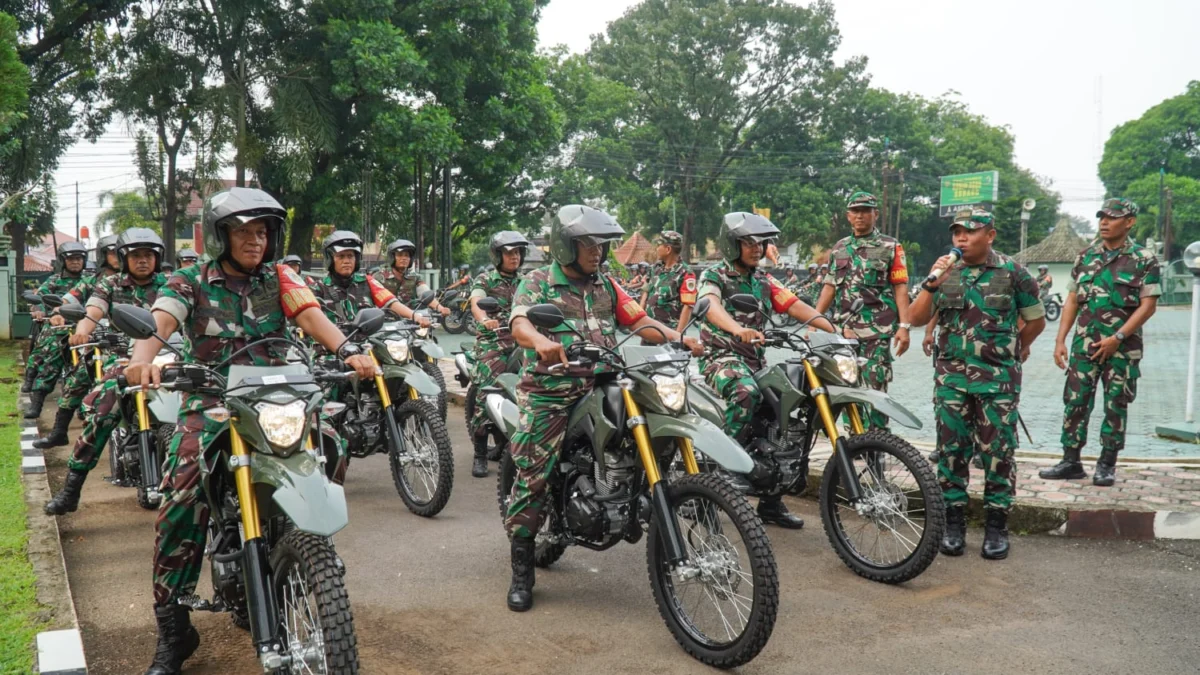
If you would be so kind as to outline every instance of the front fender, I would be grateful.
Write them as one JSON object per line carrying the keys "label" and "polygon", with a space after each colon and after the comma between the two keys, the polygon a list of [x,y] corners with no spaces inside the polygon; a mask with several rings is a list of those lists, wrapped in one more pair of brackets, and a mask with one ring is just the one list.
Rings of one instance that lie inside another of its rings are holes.
{"label": "front fender", "polygon": [[154,419],[161,424],[176,424],[181,407],[181,396],[179,392],[160,389],[154,389],[147,393],[147,406]]}
{"label": "front fender", "polygon": [[426,357],[435,360],[443,358],[446,355],[444,349],[437,343],[430,340],[425,342],[416,349]]}
{"label": "front fender", "polygon": [[417,364],[411,361],[401,366],[387,365],[383,366],[383,373],[386,380],[402,379],[406,385],[416,390],[418,394],[434,396],[440,394],[441,390],[433,379]]}
{"label": "front fender", "polygon": [[855,388],[836,386],[826,386],[830,401],[833,406],[855,403],[859,403],[871,406],[878,412],[907,427],[917,429],[922,428],[922,423],[918,418],[901,404],[886,393],[867,388]]}
{"label": "front fender", "polygon": [[654,413],[645,413],[651,437],[685,437],[691,439],[696,450],[728,470],[737,473],[748,473],[753,469],[754,465],[750,457],[740,445],[729,437],[721,428],[700,416],[689,414],[682,414],[671,416]]}
{"label": "front fender", "polygon": [[348,523],[347,506],[343,488],[329,481],[320,463],[309,452],[301,452],[286,458],[255,452],[251,456],[251,474],[253,482],[273,486],[273,501],[291,520],[299,530],[319,536],[331,536],[345,527]]}

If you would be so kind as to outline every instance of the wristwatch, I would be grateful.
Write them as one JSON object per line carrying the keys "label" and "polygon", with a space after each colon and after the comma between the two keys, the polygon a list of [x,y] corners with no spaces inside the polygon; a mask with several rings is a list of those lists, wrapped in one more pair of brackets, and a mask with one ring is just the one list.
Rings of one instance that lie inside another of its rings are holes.
{"label": "wristwatch", "polygon": [[1127,337],[1125,333],[1121,331],[1117,331],[1114,336],[1119,342],[1123,342]]}
{"label": "wristwatch", "polygon": [[909,323],[899,323],[898,326],[899,329],[911,330],[913,324]]}

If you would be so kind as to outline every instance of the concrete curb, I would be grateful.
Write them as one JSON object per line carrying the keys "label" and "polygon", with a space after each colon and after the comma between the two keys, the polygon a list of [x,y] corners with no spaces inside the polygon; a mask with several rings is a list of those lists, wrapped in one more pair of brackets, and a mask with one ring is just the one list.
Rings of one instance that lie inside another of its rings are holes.
{"label": "concrete curb", "polygon": [[[35,571],[38,603],[53,608],[55,630],[41,631],[37,636],[37,672],[43,675],[87,675],[87,666],[79,625],[65,565],[57,519],[44,513],[41,507],[51,494],[43,453],[31,445],[38,436],[37,420],[22,420],[21,444],[23,477],[29,534],[28,555]],[[19,408],[28,404],[28,396],[18,395]]]}

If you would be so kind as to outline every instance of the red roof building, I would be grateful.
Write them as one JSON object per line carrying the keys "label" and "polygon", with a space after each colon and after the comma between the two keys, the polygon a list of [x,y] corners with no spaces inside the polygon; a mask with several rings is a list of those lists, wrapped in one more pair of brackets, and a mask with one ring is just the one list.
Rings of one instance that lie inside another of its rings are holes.
{"label": "red roof building", "polygon": [[632,263],[651,262],[654,255],[654,245],[639,233],[636,232],[614,252],[614,256],[618,262],[627,266]]}

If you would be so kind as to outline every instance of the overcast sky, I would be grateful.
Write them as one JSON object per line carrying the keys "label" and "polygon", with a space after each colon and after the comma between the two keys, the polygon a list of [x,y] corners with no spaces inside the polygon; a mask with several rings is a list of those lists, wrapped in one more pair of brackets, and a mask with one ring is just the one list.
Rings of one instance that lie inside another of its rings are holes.
{"label": "overcast sky", "polygon": [[[1018,163],[1049,179],[1064,198],[1064,209],[1091,219],[1104,193],[1095,170],[1111,128],[1135,118],[1163,99],[1183,93],[1189,80],[1200,79],[1200,0],[1130,0],[968,2],[964,0],[834,0],[843,42],[837,58],[865,54],[874,85],[933,98],[954,89],[969,108],[994,124],[1009,126],[1015,136]],[[74,181],[80,181],[80,221],[87,226],[101,210],[95,199],[103,189],[140,187],[129,153],[133,145],[125,130],[114,127],[99,145],[79,144],[68,153],[55,177],[60,197],[57,227],[65,231],[75,230]],[[539,27],[542,47],[563,43],[578,52],[587,49],[591,34],[603,31],[606,23],[621,16],[636,0],[550,0]]]}

